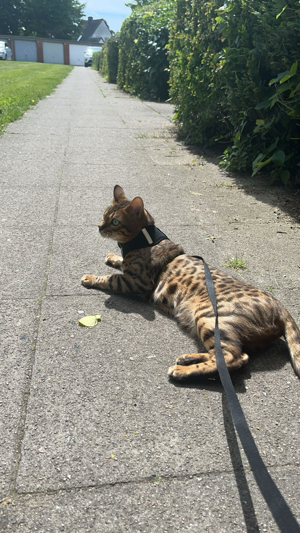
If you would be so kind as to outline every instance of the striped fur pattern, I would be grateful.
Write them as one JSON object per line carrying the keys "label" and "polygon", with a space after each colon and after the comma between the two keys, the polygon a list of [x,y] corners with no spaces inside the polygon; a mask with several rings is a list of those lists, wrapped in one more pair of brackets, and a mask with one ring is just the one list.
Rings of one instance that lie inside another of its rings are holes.
{"label": "striped fur pattern", "polygon": [[[180,327],[197,339],[201,340],[207,351],[202,353],[188,353],[177,358],[175,365],[169,368],[168,374],[172,379],[180,380],[197,376],[209,376],[217,371],[214,347],[214,312],[207,293],[203,263],[200,259],[185,254],[181,246],[177,245],[167,239],[152,247],[129,251],[124,259],[111,253],[106,258],[105,263],[123,272],[106,276],[85,275],[80,282],[86,287],[120,293],[138,294],[151,300],[160,308],[175,318]],[[280,302],[267,293],[244,283],[210,266],[215,287],[219,316],[221,343],[226,363],[230,371],[237,369],[247,363],[250,353],[260,347],[266,347],[283,335],[286,339],[291,355],[291,361],[295,372],[300,378],[300,331],[292,317]],[[144,207],[143,200],[137,196],[130,203],[121,187],[115,185],[113,203],[104,213],[103,221],[98,226],[101,235],[123,243],[131,240],[147,225],[154,224],[154,220]]]}

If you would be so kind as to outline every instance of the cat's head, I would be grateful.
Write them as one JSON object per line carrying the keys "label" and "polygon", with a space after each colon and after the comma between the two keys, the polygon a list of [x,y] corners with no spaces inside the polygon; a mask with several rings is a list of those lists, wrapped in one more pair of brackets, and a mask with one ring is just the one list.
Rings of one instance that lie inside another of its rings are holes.
{"label": "cat's head", "polygon": [[136,197],[130,202],[126,197],[124,191],[119,185],[114,186],[113,201],[111,205],[105,210],[102,221],[99,225],[99,231],[103,237],[107,237],[122,243],[132,240],[142,229],[148,225],[154,224],[154,220],[153,218],[144,207],[144,204],[142,198]]}

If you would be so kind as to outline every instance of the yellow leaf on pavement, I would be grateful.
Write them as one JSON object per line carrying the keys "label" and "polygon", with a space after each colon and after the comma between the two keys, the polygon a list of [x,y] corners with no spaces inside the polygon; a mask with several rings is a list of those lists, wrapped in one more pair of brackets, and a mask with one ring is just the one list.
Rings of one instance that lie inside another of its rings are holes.
{"label": "yellow leaf on pavement", "polygon": [[86,327],[94,327],[97,323],[97,322],[101,320],[101,315],[99,314],[94,315],[86,316],[80,319],[78,319],[79,325]]}

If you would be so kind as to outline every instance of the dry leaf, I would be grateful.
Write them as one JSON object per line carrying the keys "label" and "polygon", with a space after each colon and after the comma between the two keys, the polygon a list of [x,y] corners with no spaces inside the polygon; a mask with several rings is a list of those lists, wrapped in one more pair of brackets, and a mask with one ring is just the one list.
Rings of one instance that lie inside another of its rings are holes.
{"label": "dry leaf", "polygon": [[101,320],[101,316],[100,314],[96,314],[94,315],[86,316],[80,319],[78,319],[79,325],[86,327],[94,327],[97,323],[97,322]]}

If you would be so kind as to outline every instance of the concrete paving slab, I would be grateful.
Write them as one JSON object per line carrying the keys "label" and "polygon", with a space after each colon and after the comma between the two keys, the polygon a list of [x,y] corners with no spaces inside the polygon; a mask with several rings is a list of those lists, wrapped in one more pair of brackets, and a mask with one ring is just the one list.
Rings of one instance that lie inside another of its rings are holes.
{"label": "concrete paving slab", "polygon": [[[289,229],[283,233],[274,226],[258,224],[253,222],[250,229],[248,224],[237,226],[230,224],[218,223],[213,223],[208,229],[207,224],[203,224],[204,230],[208,231],[211,230],[215,239],[216,247],[224,246],[226,253],[223,252],[223,264],[227,263],[227,260],[237,257],[245,259],[246,269],[239,271],[240,276],[244,281],[249,283],[267,287],[297,287],[299,283],[298,251],[300,248],[300,232]],[[285,242],[291,256],[291,260],[287,262]],[[263,258],[258,264],[257,258]],[[256,237],[259,231],[259,238]],[[265,254],[266,249],[269,252]],[[222,243],[218,242],[222,239]]]}
{"label": "concrete paving slab", "polygon": [[103,265],[105,256],[109,253],[109,243],[103,239],[101,241],[97,226],[83,226],[71,228],[67,226],[60,226],[55,231],[53,238],[53,246],[47,285],[47,295],[56,295],[85,294],[85,290],[80,283],[81,277],[85,274],[101,271]]}
{"label": "concrete paving slab", "polygon": [[251,198],[247,192],[231,186],[230,190],[225,192],[224,188],[216,186],[216,187],[211,186],[209,191],[211,198],[210,206],[207,206],[207,190],[194,196],[195,206],[206,206],[208,216],[209,208],[213,214],[217,215],[215,218],[219,220],[228,220],[239,223],[245,223],[249,225],[258,222],[270,225],[281,222],[277,218],[272,205],[266,205],[266,200],[264,197],[261,201]]}
{"label": "concrete paving slab", "polygon": [[38,298],[41,292],[45,279],[45,273],[49,249],[49,244],[51,233],[51,226],[46,226],[40,227],[30,226],[24,227],[6,226],[0,228],[0,243],[1,251],[0,276],[0,293],[3,298]]}
{"label": "concrete paving slab", "polygon": [[[42,121],[40,122],[33,119],[29,119],[25,126],[21,119],[13,123],[8,126],[8,133],[13,134],[32,134],[43,135],[45,128],[45,123]],[[58,113],[56,120],[51,120],[46,126],[47,130],[47,134],[58,135],[62,137],[66,135],[68,127],[66,120],[63,124],[60,117]],[[28,119],[27,118],[26,113],[24,118]]]}
{"label": "concrete paving slab", "polygon": [[[108,118],[103,119],[103,115],[98,121],[98,128],[101,122],[101,133],[107,131],[111,126],[115,130],[119,132],[119,136],[122,136],[126,130],[126,125],[119,120],[119,119],[112,115],[107,117]],[[81,122],[74,122],[72,125],[72,129],[70,134],[70,138],[72,138],[72,135],[76,136],[81,135],[81,137],[94,138],[91,132],[91,128],[87,122],[79,121]],[[80,145],[78,142],[78,148]]]}
{"label": "concrete paving slab", "polygon": [[[115,145],[107,145],[100,150],[83,149],[79,151],[76,149],[69,150],[66,156],[66,162],[78,163],[80,164],[84,161],[88,160],[90,165],[105,166],[112,163],[115,157]],[[134,165],[134,162],[139,159],[139,152],[133,149],[131,143],[127,143],[127,146],[120,146],[118,150],[120,159],[125,163],[127,162],[128,165]]]}
{"label": "concrete paving slab", "polygon": [[168,120],[173,119],[174,113],[174,107],[172,104],[168,103],[154,102],[148,101],[144,101],[145,104],[151,109],[155,111],[159,114],[168,119]]}
{"label": "concrete paving slab", "polygon": [[157,116],[152,116],[150,110],[148,116],[146,116],[142,113],[136,117],[129,109],[128,111],[119,111],[121,117],[124,122],[128,128],[136,130],[138,132],[153,130],[157,133],[157,130],[165,128],[167,118],[166,120],[164,117]]}
{"label": "concrete paving slab", "polygon": [[[29,142],[30,143],[29,150],[23,145],[21,150],[17,148],[17,143],[11,143],[12,153],[5,153],[1,159],[1,164],[4,171],[8,168],[9,164],[13,167],[17,168],[22,166],[22,164],[24,168],[30,167],[32,168],[35,163],[40,164],[46,165],[47,163],[56,167],[60,167],[61,163],[56,159],[63,156],[63,150],[59,149],[55,146],[50,149],[47,148],[45,151],[36,151],[37,146],[31,145],[32,141],[32,136]],[[56,152],[58,157],[54,158]],[[13,149],[15,146],[15,152]]]}
{"label": "concrete paving slab", "polygon": [[1,204],[0,205],[0,228],[15,227],[34,226],[39,225],[43,226],[52,224],[54,220],[57,192],[56,188],[45,188],[37,190],[35,188],[25,187],[24,186],[17,188],[4,188],[0,185]]}
{"label": "concrete paving slab", "polygon": [[[116,126],[115,130],[111,120],[108,120],[106,125],[101,120],[101,130],[97,132],[97,136],[93,135],[91,132],[83,137],[82,132],[78,129],[70,131],[69,140],[70,147],[74,150],[77,144],[81,151],[89,149],[91,153],[95,150],[101,150],[106,144],[110,144],[115,148],[117,147],[134,149],[136,147],[137,143],[136,139],[130,134],[126,130],[120,133],[119,123],[116,119]],[[83,162],[88,162],[85,158]]]}
{"label": "concrete paving slab", "polygon": [[[129,157],[125,160],[121,160],[111,154],[110,161],[103,165],[101,161],[91,165],[90,159],[87,163],[82,160],[78,163],[70,162],[65,162],[63,169],[62,182],[62,187],[81,187],[85,186],[93,189],[99,187],[106,185],[113,191],[114,185],[124,183],[128,186],[137,187],[137,182],[143,174],[144,163],[140,158],[136,158],[134,162]],[[153,171],[148,178],[148,181],[158,174]]]}
{"label": "concrete paving slab", "polygon": [[[213,159],[204,155],[203,164],[197,162],[198,153],[191,152],[196,162],[184,165],[175,163],[166,167],[171,180],[177,188],[193,191],[195,201],[199,202],[201,211],[206,206],[226,218],[230,207],[241,211],[240,216],[241,220],[246,220],[251,224],[253,220],[263,222],[268,224],[278,222],[299,228],[300,216],[300,207],[297,208],[297,199],[293,194],[289,197],[285,196],[281,188],[275,186],[267,188],[264,183],[251,178],[242,177],[236,174],[229,174],[219,169],[217,158]],[[161,150],[163,150],[164,140],[162,139],[162,145]],[[226,197],[224,203],[224,193]],[[214,202],[209,201],[214,198]]]}
{"label": "concrete paving slab", "polygon": [[[168,120],[165,115],[170,113],[171,115],[172,106],[167,106],[164,114],[160,113],[155,109],[155,104],[151,109],[149,102],[140,100],[134,97],[129,99],[124,98],[121,91],[118,90],[110,94],[110,105],[118,110],[118,113],[124,113],[129,115],[134,108],[134,114],[136,119],[138,120],[142,117],[148,115],[160,122]],[[98,81],[101,92],[104,86],[101,77]]]}
{"label": "concrete paving slab", "polygon": [[89,130],[88,128],[89,133],[94,129],[101,127],[102,130],[111,127],[119,129],[120,119],[113,114],[106,115],[100,112],[92,114],[87,116],[83,110],[81,117],[76,117],[70,122],[70,126],[72,130],[76,131],[76,128],[79,128],[79,132],[83,128],[89,123]]}
{"label": "concrete paving slab", "polygon": [[[162,145],[161,139],[155,131],[154,136],[151,136],[151,133],[144,133],[145,137],[149,136],[149,143],[146,144],[146,149],[148,153],[151,160],[157,164],[165,166],[180,165],[185,166],[192,165],[195,159],[192,154],[188,153],[185,147],[180,143],[173,140],[166,139]],[[148,119],[147,121],[147,127],[148,125]]]}
{"label": "concrete paving slab", "polygon": [[[29,124],[34,124],[37,116],[49,126],[51,131],[53,122],[55,123],[63,120],[64,125],[62,129],[58,128],[57,131],[59,131],[59,135],[61,135],[63,131],[67,131],[67,126],[71,117],[72,110],[72,106],[64,100],[57,105],[53,99],[50,105],[46,105],[44,101],[40,101],[37,105],[33,110],[30,116]],[[37,128],[37,132],[39,132],[39,128]]]}
{"label": "concrete paving slab", "polygon": [[300,315],[300,287],[294,287],[290,289],[273,288],[275,289],[272,292],[276,298],[283,302],[284,304],[289,310],[294,317],[298,324],[299,323]]}
{"label": "concrete paving slab", "polygon": [[[31,159],[35,159],[44,160],[56,154],[62,156],[64,150],[64,146],[62,146],[62,138],[58,135],[47,135],[45,132],[44,135],[39,134],[21,135],[22,141],[20,144],[20,134],[8,134],[8,133],[1,138],[2,155],[3,161],[5,158],[10,159],[11,164],[23,158],[29,157]],[[42,151],[40,150],[41,146],[41,142],[44,142],[47,141],[46,145]]]}
{"label": "concrete paving slab", "polygon": [[25,187],[50,187],[52,186],[57,187],[61,172],[62,166],[61,160],[55,158],[52,154],[44,159],[34,158],[23,158],[25,157],[16,158],[12,163],[8,158],[1,161],[1,185],[5,187],[15,187],[27,185]]}
{"label": "concrete paving slab", "polygon": [[36,334],[37,314],[37,304],[34,300],[18,301],[6,301],[2,299],[0,305],[1,328],[0,349],[0,501],[8,493],[17,468],[17,454],[20,420],[24,413],[24,399],[28,393],[28,385],[30,381]]}
{"label": "concrete paving slab", "polygon": [[58,189],[62,168],[54,164],[53,163],[53,159],[48,160],[50,161],[40,163],[36,162],[32,163],[24,162],[24,167],[20,166],[7,165],[3,172],[1,179],[1,187],[6,188],[19,187],[23,187],[25,183],[28,189],[32,188],[40,189],[52,187]]}

